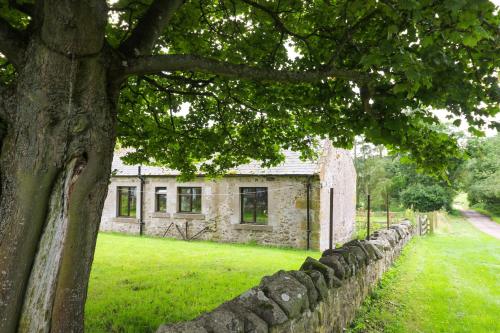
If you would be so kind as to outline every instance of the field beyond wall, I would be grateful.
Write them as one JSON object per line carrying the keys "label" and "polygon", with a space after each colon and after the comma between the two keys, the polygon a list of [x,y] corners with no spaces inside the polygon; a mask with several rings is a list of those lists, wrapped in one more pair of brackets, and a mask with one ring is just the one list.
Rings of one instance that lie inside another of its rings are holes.
{"label": "field beyond wall", "polygon": [[376,333],[412,333],[416,332],[431,333],[441,332],[452,333],[485,333],[500,332],[500,241],[479,231],[460,217],[451,217],[448,222],[439,228],[434,235],[414,239],[405,249],[402,256],[397,260],[395,267],[386,274],[372,296],[366,300],[350,332],[355,333],[367,332]]}

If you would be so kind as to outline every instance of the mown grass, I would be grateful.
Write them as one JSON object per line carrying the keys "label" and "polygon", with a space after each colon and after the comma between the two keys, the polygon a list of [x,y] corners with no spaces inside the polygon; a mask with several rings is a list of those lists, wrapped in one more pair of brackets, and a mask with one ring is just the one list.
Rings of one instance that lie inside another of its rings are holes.
{"label": "mown grass", "polygon": [[460,217],[451,217],[451,221],[433,235],[415,239],[408,245],[394,267],[384,277],[370,298],[365,302],[349,332],[382,332],[386,333],[419,332],[433,333],[438,332],[456,333],[475,332],[500,332],[500,241],[478,231]]}
{"label": "mown grass", "polygon": [[251,245],[219,244],[210,242],[188,242],[175,240],[101,233],[98,237],[96,252],[91,274],[88,298],[85,311],[86,332],[153,332],[160,324],[188,320],[214,308],[259,283],[262,277],[273,273],[280,269],[298,269],[307,256],[319,257],[319,252],[262,247]]}

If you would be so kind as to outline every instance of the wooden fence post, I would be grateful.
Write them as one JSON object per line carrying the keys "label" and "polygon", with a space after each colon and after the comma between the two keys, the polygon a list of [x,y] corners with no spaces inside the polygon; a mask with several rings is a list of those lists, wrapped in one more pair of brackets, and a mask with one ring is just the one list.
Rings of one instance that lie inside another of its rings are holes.
{"label": "wooden fence post", "polygon": [[431,216],[430,227],[430,233],[433,234],[434,232],[435,224],[437,216],[436,214],[437,212],[435,211],[433,212],[432,212],[430,216]]}
{"label": "wooden fence post", "polygon": [[419,214],[417,214],[416,217],[418,229],[418,233],[421,237],[422,233],[422,230],[421,219]]}

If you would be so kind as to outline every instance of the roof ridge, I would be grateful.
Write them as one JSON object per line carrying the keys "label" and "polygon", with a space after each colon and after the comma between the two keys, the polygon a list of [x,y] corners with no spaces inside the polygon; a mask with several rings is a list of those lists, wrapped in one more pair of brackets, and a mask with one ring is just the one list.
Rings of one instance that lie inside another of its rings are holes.
{"label": "roof ridge", "polygon": [[[311,159],[305,160],[300,159],[300,152],[289,150],[283,150],[285,157],[284,161],[277,166],[269,167],[262,167],[260,162],[255,159],[250,162],[236,167],[228,171],[227,175],[313,175],[318,173],[321,159],[321,156],[314,160]],[[130,176],[137,175],[137,167],[140,165],[127,165],[120,159],[128,152],[133,150],[122,148],[115,151],[112,168],[115,175],[126,176]],[[181,175],[179,171],[165,167],[149,165],[142,165],[141,170],[143,175],[160,176],[174,176]]]}

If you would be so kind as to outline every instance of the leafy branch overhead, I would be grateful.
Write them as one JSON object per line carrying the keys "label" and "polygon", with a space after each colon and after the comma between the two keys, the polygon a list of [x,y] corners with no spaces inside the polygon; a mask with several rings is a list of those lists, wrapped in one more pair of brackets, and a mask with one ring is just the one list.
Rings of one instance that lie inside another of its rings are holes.
{"label": "leafy branch overhead", "polygon": [[[115,86],[121,85],[118,134],[121,145],[137,149],[129,158],[130,162],[155,162],[181,170],[188,176],[201,170],[215,175],[250,159],[258,159],[269,165],[279,163],[281,147],[303,151],[305,157],[313,155],[313,144],[320,138],[330,138],[336,146],[350,147],[355,136],[361,134],[374,143],[383,144],[394,150],[410,153],[419,164],[439,174],[443,171],[443,161],[458,153],[455,140],[433,126],[437,121],[429,109],[448,109],[457,125],[464,117],[475,131],[499,111],[500,90],[498,85],[499,53],[499,19],[490,1],[429,1],[364,0],[316,1],[279,0],[273,1],[247,0],[158,0],[150,1],[120,0],[109,4],[105,46],[113,56],[108,70]],[[7,84],[15,79],[15,69],[23,66],[22,48],[26,48],[25,35],[36,33],[43,16],[41,1],[0,1],[0,82]]]}

